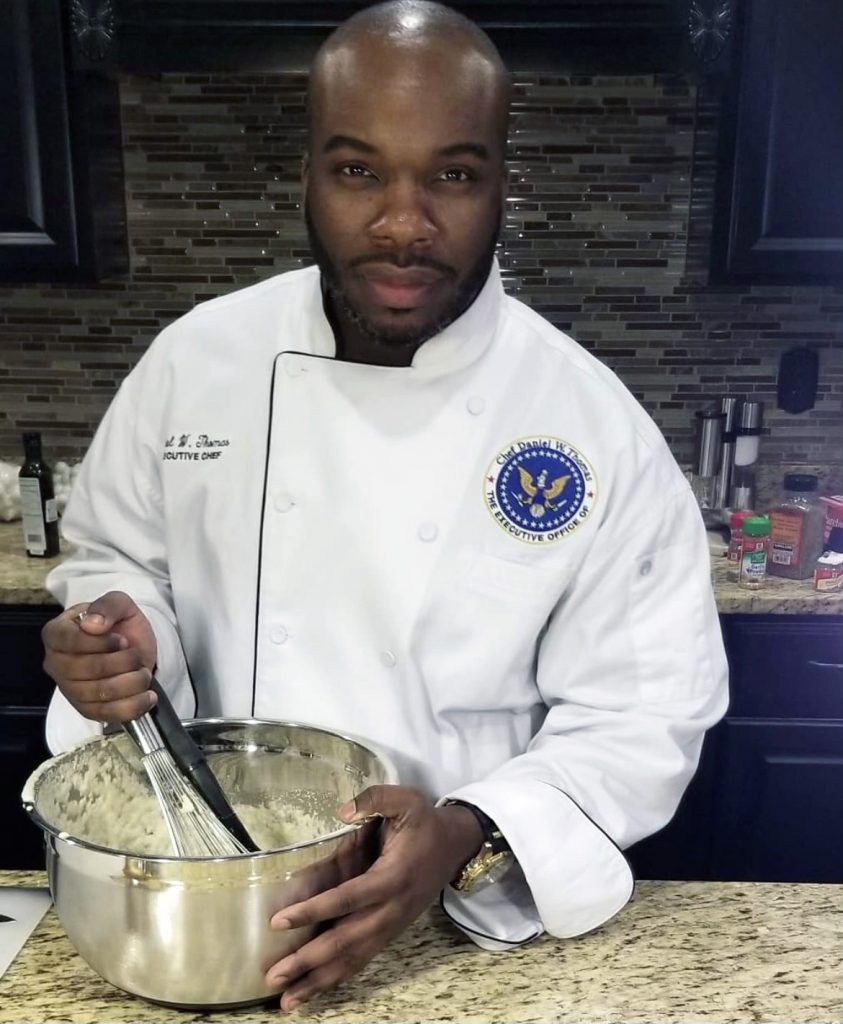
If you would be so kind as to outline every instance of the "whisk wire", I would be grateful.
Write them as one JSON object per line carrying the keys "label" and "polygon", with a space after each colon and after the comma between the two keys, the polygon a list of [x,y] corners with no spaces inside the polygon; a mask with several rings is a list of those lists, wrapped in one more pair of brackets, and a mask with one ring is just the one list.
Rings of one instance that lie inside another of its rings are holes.
{"label": "whisk wire", "polygon": [[151,752],[143,757],[144,767],[157,798],[176,854],[182,857],[206,857],[224,856],[247,852],[245,847],[222,824],[202,797],[181,773],[165,747]]}
{"label": "whisk wire", "polygon": [[222,857],[248,852],[247,848],[231,833],[219,819],[207,802],[181,772],[163,741],[154,722],[146,714],[132,722],[124,723],[124,727],[131,734],[141,751],[143,766],[159,804],[174,851],[179,857]]}

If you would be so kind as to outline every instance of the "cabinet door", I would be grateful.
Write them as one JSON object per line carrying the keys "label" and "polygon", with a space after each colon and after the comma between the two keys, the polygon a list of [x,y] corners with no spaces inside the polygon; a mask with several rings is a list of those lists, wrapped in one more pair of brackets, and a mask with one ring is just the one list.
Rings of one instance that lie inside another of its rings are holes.
{"label": "cabinet door", "polygon": [[722,744],[717,786],[718,822],[715,838],[713,877],[720,880],[843,882],[843,721],[726,720]]}
{"label": "cabinet door", "polygon": [[843,161],[843,10],[834,0],[747,0],[740,74],[731,91],[723,114],[712,276],[727,280],[843,281],[843,189],[839,186]]}
{"label": "cabinet door", "polygon": [[0,869],[44,869],[44,859],[42,833],[28,818],[21,805],[21,791],[28,776],[49,754],[44,742],[44,711],[40,709],[0,707]]}
{"label": "cabinet door", "polygon": [[70,143],[60,14],[56,0],[39,0],[38,4],[22,0],[4,0],[0,5],[0,270],[6,276],[15,271],[72,267],[77,263],[75,218]]}

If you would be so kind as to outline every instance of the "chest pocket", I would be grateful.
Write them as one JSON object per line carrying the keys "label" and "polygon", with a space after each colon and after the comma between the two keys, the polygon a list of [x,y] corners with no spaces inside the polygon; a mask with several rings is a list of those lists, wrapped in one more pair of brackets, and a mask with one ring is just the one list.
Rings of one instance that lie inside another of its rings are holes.
{"label": "chest pocket", "polygon": [[511,561],[481,552],[462,551],[444,573],[439,573],[419,618],[414,638],[414,653],[424,675],[432,699],[441,711],[482,711],[525,710],[539,700],[535,684],[535,664],[537,644],[549,616],[569,583],[570,565],[556,560],[552,567]]}

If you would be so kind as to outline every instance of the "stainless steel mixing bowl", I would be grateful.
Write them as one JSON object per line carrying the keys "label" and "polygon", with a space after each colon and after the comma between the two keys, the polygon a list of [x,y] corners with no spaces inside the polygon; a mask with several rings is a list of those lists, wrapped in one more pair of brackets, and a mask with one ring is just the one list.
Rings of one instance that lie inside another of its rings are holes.
{"label": "stainless steel mixing bowl", "polygon": [[[123,990],[157,1003],[184,1008],[232,1008],[265,1001],[278,993],[264,981],[265,970],[308,940],[314,929],[270,930],[269,919],[276,911],[365,871],[377,853],[377,822],[341,827],[316,839],[260,853],[213,859],[180,860],[174,857],[138,856],[100,846],[67,833],[67,801],[80,798],[70,779],[90,778],[106,753],[137,760],[128,737],[124,733],[87,742],[42,764],[27,780],[22,796],[25,809],[44,833],[49,884],[60,921],[76,950],[100,976]],[[186,723],[233,803],[259,805],[267,798],[289,793],[323,810],[326,822],[335,821],[336,807],[369,785],[398,782],[394,767],[385,756],[350,738],[298,724],[257,720],[204,719]],[[147,784],[138,765],[138,786]]]}

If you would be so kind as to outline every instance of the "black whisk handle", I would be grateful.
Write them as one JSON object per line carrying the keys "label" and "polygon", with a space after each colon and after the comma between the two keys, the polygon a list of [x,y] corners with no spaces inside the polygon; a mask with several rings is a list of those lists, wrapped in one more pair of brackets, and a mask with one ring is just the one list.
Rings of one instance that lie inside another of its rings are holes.
{"label": "black whisk handle", "polygon": [[257,852],[258,848],[233,809],[201,750],[184,727],[161,684],[153,675],[150,686],[157,696],[157,703],[149,713],[154,720],[163,739],[173,758],[225,827],[249,852]]}

